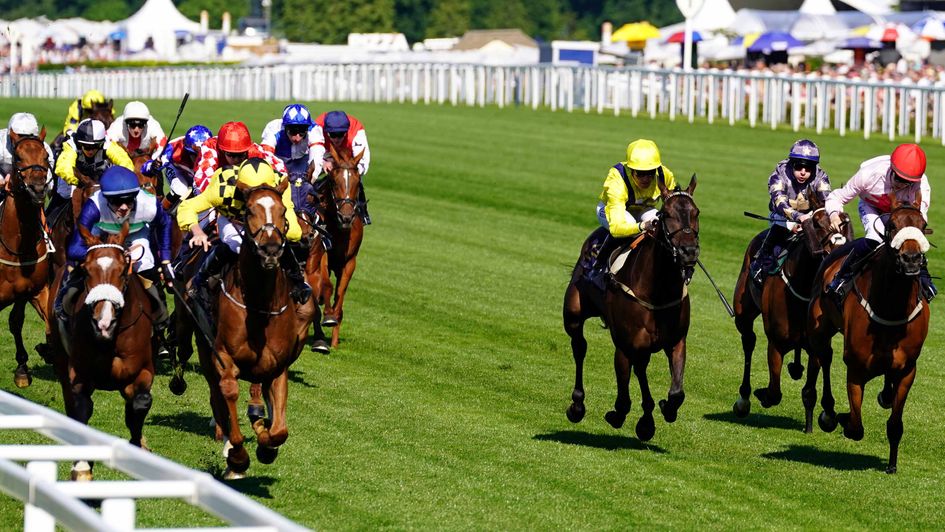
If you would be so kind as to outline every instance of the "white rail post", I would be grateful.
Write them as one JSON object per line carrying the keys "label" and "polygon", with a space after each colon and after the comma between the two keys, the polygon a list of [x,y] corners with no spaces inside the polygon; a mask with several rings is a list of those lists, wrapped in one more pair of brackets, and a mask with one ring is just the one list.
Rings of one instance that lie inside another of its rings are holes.
{"label": "white rail post", "polygon": [[864,139],[869,140],[873,128],[874,120],[874,112],[875,108],[873,95],[875,90],[870,86],[864,90]]}
{"label": "white rail post", "polygon": [[843,84],[838,83],[835,85],[836,91],[837,106],[835,123],[841,137],[845,136],[847,124],[847,105],[846,103],[847,87]]}
{"label": "white rail post", "polygon": [[102,516],[104,521],[111,526],[117,529],[131,531],[135,529],[135,518],[136,504],[134,499],[126,498],[110,498],[102,501]]}
{"label": "white rail post", "polygon": [[[24,508],[24,531],[35,532],[54,532],[55,528],[55,521],[53,517],[43,510],[31,504],[26,504]],[[32,477],[39,481],[55,483],[57,478],[57,466],[56,462],[50,461],[34,461],[27,464],[26,469]]]}

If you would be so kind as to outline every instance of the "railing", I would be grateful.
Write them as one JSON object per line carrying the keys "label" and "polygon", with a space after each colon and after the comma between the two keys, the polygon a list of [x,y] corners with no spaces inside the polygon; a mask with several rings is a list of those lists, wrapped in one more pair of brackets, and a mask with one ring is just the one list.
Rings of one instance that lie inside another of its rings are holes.
{"label": "railing", "polygon": [[945,85],[926,80],[916,84],[895,84],[829,79],[815,75],[782,77],[711,70],[684,71],[627,67],[499,66],[413,63],[405,64],[319,64],[242,67],[174,68],[27,74],[0,77],[0,97],[75,97],[93,86],[116,98],[178,98],[186,91],[194,98],[223,100],[334,101],[363,101],[438,104],[546,107],[557,110],[656,116],[693,121],[697,118],[713,123],[718,121],[776,128],[835,130],[841,135],[856,132],[868,138],[875,133],[889,138],[910,137],[919,143],[925,136],[940,139],[945,146]]}
{"label": "railing", "polygon": [[[135,500],[142,498],[176,498],[201,508],[234,527],[210,529],[266,532],[306,530],[222,484],[206,473],[199,473],[133,446],[125,441],[99,432],[53,411],[0,390],[0,430],[33,430],[65,445],[0,445],[0,490],[25,503],[24,530],[31,532],[52,532],[59,526],[67,530],[145,530],[135,528]],[[133,481],[99,481],[83,482],[57,481],[57,461],[97,461],[137,479]],[[102,500],[100,514],[79,500],[80,499]],[[188,530],[186,523],[173,530]],[[24,468],[16,462],[27,462]]]}

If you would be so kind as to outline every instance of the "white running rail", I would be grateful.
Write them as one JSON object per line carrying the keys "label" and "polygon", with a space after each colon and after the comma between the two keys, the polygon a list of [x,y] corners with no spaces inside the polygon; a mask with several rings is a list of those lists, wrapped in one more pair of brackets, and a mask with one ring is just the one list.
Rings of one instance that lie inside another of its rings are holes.
{"label": "white running rail", "polygon": [[[104,434],[51,410],[0,390],[0,430],[32,430],[64,445],[0,445],[0,491],[25,503],[24,530],[31,532],[53,532],[57,526],[67,530],[125,531],[150,529],[135,529],[135,500],[142,498],[176,498],[198,507],[233,526],[227,528],[195,529],[182,522],[179,528],[150,530],[224,530],[246,532],[301,531],[305,529],[217,481],[209,474],[194,471],[131,445],[126,441]],[[138,480],[77,482],[57,480],[57,461],[94,460],[124,473]],[[94,511],[79,499],[101,500],[101,513]]]}
{"label": "white running rail", "polygon": [[557,110],[653,116],[667,116],[672,120],[743,123],[756,127],[832,130],[843,136],[856,131],[866,139],[875,134],[889,138],[908,137],[918,142],[928,136],[945,143],[945,84],[932,80],[898,84],[835,79],[816,75],[779,76],[702,69],[688,72],[637,67],[500,66],[422,63],[376,64],[310,64],[245,67],[193,67],[23,74],[0,76],[0,97],[75,98],[94,86],[114,98],[179,98],[186,91],[194,98],[220,100],[335,101],[364,101],[506,107],[514,105]]}

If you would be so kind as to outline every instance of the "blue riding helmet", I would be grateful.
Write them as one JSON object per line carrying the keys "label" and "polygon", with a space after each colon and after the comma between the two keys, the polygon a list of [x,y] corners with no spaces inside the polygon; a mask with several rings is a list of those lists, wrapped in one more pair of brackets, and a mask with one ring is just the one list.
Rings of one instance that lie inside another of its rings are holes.
{"label": "blue riding helmet", "polygon": [[183,141],[184,149],[196,154],[202,145],[213,136],[212,132],[205,126],[197,124],[199,125],[192,126],[185,134]]}
{"label": "blue riding helmet", "polygon": [[137,176],[134,172],[121,166],[116,165],[108,168],[102,175],[100,180],[101,192],[104,197],[125,196],[139,193],[140,187]]}
{"label": "blue riding helmet", "polygon": [[301,125],[312,126],[314,123],[310,112],[306,106],[301,104],[290,104],[284,108],[282,119],[282,126],[297,125]]}
{"label": "blue riding helmet", "polygon": [[350,120],[344,111],[331,111],[326,114],[324,121],[324,129],[326,133],[343,133],[347,132],[350,126]]}
{"label": "blue riding helmet", "polygon": [[819,150],[815,143],[806,139],[802,139],[795,142],[790,151],[788,158],[794,160],[802,160],[811,161],[815,163],[819,163],[820,153],[819,155]]}

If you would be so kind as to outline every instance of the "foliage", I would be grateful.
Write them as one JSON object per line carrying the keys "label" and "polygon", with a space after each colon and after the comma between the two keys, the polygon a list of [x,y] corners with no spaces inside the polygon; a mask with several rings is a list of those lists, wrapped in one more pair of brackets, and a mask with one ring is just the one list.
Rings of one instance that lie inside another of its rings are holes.
{"label": "foliage", "polygon": [[[690,286],[693,319],[689,336],[685,402],[674,425],[658,418],[655,438],[645,445],[634,437],[633,426],[640,411],[637,381],[631,383],[632,411],[624,429],[614,431],[602,418],[614,400],[613,350],[608,333],[594,320],[586,324],[589,349],[585,370],[588,416],[576,426],[564,418],[574,378],[569,342],[561,326],[561,298],[580,244],[597,223],[593,211],[607,168],[622,158],[627,141],[643,136],[657,140],[665,163],[685,182],[697,170],[702,261],[730,298],[746,242],[765,225],[741,216],[741,211],[767,212],[767,175],[798,137],[813,137],[836,187],[854,173],[862,160],[892,149],[884,138],[759,128],[594,113],[420,105],[307,102],[316,113],[339,106],[365,122],[374,154],[366,185],[375,224],[368,227],[346,303],[341,347],[325,357],[305,351],[289,371],[288,440],[274,465],[252,464],[247,478],[229,485],[308,527],[331,530],[513,530],[746,529],[857,530],[940,529],[945,519],[941,448],[945,402],[945,367],[937,360],[945,339],[941,301],[933,302],[933,324],[906,407],[898,476],[882,473],[887,453],[885,423],[889,412],[874,403],[880,380],[868,385],[864,407],[865,439],[855,443],[836,433],[803,434],[802,383],[782,377],[783,404],[765,411],[754,400],[750,417],[739,421],[731,413],[744,366],[738,334],[705,277],[698,271]],[[207,384],[197,372],[188,371],[189,390],[181,398],[169,394],[167,363],[159,362],[145,434],[154,452],[199,470],[220,473],[222,443],[210,439]],[[180,126],[240,119],[257,133],[287,102],[217,102],[190,100]],[[12,388],[13,346],[5,329],[0,334],[0,387],[61,411],[61,393],[50,368],[31,352],[30,363],[36,375],[31,389]],[[177,502],[139,500],[137,527],[220,526]],[[96,391],[92,426],[126,438],[121,402],[116,392]],[[61,124],[68,100],[0,100],[0,117],[28,109],[44,123]],[[666,357],[654,354],[648,373],[655,398],[665,398],[668,380]],[[0,495],[0,530],[22,529],[22,506]],[[751,375],[757,388],[768,382],[761,320]],[[847,406],[842,350],[834,351],[833,388],[841,412]],[[146,101],[162,124],[171,124],[179,101]],[[945,202],[933,200],[929,215],[934,239],[945,225]],[[42,327],[32,310],[27,312],[28,346],[40,341]],[[945,271],[941,245],[930,253],[932,275]],[[945,151],[929,148],[929,168],[945,165]],[[96,474],[114,479],[106,464],[96,464]],[[256,441],[243,421],[251,456]],[[0,441],[16,439],[18,431],[3,430]],[[245,412],[246,384],[238,411]]]}
{"label": "foliage", "polygon": [[174,62],[155,60],[141,60],[137,61],[88,61],[64,64],[54,64],[50,63],[38,65],[38,70],[42,72],[47,72],[62,71],[68,69],[121,69],[144,68],[169,67],[177,67],[198,66],[202,68],[211,68],[217,66],[229,66],[239,64],[238,61],[204,62],[186,61]]}

